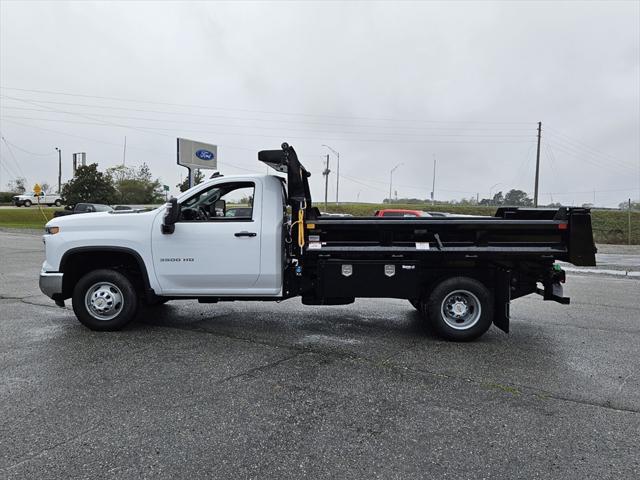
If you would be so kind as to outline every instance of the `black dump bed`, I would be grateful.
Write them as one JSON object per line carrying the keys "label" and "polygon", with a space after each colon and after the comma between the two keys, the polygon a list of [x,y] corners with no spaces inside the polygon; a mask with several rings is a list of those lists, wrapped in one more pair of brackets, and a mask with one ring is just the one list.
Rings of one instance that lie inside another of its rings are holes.
{"label": "black dump bed", "polygon": [[590,212],[586,208],[562,208],[556,209],[534,209],[500,208],[493,217],[460,217],[418,218],[370,217],[318,217],[306,221],[307,236],[306,254],[312,256],[327,255],[347,257],[358,256],[379,256],[383,254],[424,257],[432,256],[469,259],[470,258],[498,260],[560,260],[583,266],[595,265],[595,247],[592,236]]}
{"label": "black dump bed", "polygon": [[[448,259],[529,262],[552,263],[555,259],[581,266],[595,266],[595,251],[589,209],[563,207],[555,209],[535,208],[499,208],[494,216],[417,218],[379,217],[323,217],[312,205],[308,182],[309,172],[301,165],[293,148],[284,143],[281,150],[260,151],[258,159],[279,172],[287,174],[288,203],[291,207],[293,221],[291,237],[298,246],[297,255],[313,260],[335,258],[352,259],[415,258],[424,261],[429,258]],[[300,226],[304,224],[304,233],[300,235]]]}

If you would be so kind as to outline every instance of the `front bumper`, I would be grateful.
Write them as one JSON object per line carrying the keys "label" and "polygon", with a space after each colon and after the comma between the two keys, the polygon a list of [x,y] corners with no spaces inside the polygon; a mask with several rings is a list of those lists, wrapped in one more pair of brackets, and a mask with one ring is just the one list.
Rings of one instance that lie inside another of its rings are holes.
{"label": "front bumper", "polygon": [[55,272],[41,272],[39,280],[39,286],[41,291],[47,296],[55,300],[59,300],[62,293],[63,277],[63,273]]}

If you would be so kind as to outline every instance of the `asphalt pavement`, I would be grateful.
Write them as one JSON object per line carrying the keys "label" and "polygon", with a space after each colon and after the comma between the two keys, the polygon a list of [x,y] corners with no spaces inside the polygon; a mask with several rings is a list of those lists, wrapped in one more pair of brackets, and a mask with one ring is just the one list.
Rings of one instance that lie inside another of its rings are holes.
{"label": "asphalt pavement", "polygon": [[443,342],[422,327],[418,313],[404,300],[360,300],[350,306],[308,307],[293,299],[280,303],[240,302],[203,305],[193,301],[176,301],[140,313],[138,321],[122,332],[93,333],[78,323],[69,307],[60,309],[38,291],[37,277],[44,253],[40,236],[4,231],[0,237],[0,478],[350,478],[635,479],[640,477],[640,280],[602,275],[569,274],[565,289],[573,303],[567,307],[532,296],[512,302],[512,331],[508,336],[493,327],[481,340],[465,344]]}

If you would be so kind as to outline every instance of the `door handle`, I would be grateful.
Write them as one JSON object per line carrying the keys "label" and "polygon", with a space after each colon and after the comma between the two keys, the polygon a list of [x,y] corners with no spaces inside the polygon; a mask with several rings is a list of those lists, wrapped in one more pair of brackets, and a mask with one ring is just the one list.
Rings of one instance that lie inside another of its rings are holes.
{"label": "door handle", "polygon": [[257,234],[254,232],[244,231],[240,231],[242,232],[237,232],[233,235],[236,237],[255,237]]}

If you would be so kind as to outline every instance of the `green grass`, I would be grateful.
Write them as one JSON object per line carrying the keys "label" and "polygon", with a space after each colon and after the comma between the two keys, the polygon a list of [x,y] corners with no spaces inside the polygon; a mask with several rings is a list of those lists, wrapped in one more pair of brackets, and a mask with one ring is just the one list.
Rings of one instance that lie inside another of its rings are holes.
{"label": "green grass", "polygon": [[20,208],[0,208],[0,227],[13,228],[17,228],[38,229],[43,230],[45,223],[53,217],[54,211],[62,209],[43,207],[41,211],[38,207]]}
{"label": "green grass", "polygon": [[[628,243],[628,216],[627,212],[611,210],[592,210],[592,224],[596,243],[624,244]],[[42,208],[42,213],[37,207],[23,208],[12,209],[6,208],[0,208],[0,227],[11,228],[22,228],[43,229],[46,222],[43,213],[48,220],[52,218],[55,208]],[[393,204],[391,208],[398,208],[417,209],[431,211],[441,211],[464,214],[487,215],[494,215],[496,207],[473,206],[431,205],[411,205]],[[347,213],[358,216],[373,215],[375,210],[388,207],[389,205],[356,203],[347,203],[342,205],[329,204],[327,210],[330,212]],[[640,245],[640,212],[632,212],[631,221],[632,244]],[[324,204],[318,204],[319,208],[324,211]]]}

